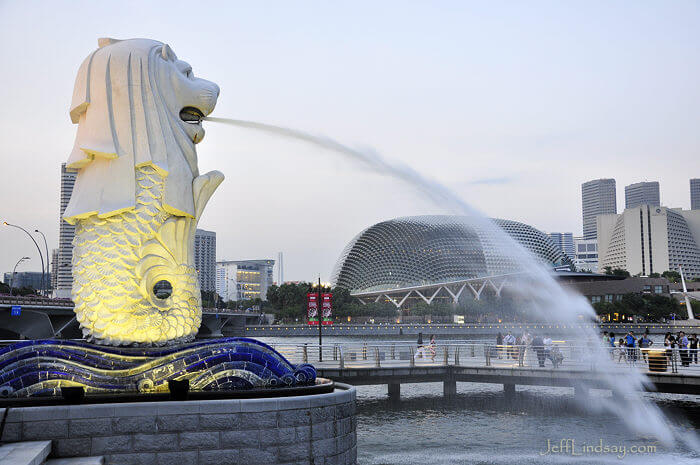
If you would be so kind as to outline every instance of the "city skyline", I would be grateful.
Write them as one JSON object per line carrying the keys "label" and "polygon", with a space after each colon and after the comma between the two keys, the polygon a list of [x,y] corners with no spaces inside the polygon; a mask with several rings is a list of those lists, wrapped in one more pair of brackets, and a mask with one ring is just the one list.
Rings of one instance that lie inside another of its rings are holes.
{"label": "city skyline", "polygon": [[[1,186],[4,202],[0,219],[45,232],[50,248],[58,248],[59,170],[71,150],[76,130],[67,115],[76,68],[103,35],[121,38],[145,36],[166,41],[203,76],[217,82],[223,90],[214,116],[244,118],[280,124],[330,136],[350,145],[372,146],[390,160],[399,160],[456,191],[464,199],[489,216],[519,220],[543,231],[581,231],[580,184],[591,179],[611,177],[623,186],[647,179],[660,181],[664,206],[689,208],[688,178],[697,177],[698,140],[694,137],[700,93],[695,85],[700,72],[693,46],[698,28],[697,5],[679,3],[673,8],[641,4],[633,10],[601,4],[549,5],[542,16],[523,5],[503,10],[496,7],[455,5],[450,14],[426,5],[385,4],[371,7],[367,4],[296,7],[278,4],[276,8],[219,4],[202,9],[202,22],[208,24],[193,42],[182,35],[190,20],[158,5],[129,3],[110,10],[110,28],[90,19],[105,8],[88,4],[26,2],[0,5],[0,34],[4,61],[23,70],[8,75],[0,92],[10,112],[0,114],[0,122],[13,137],[3,141],[2,157],[13,173]],[[207,136],[198,147],[201,170],[220,169],[227,177],[199,224],[201,228],[218,232],[220,245],[219,258],[272,258],[284,250],[286,280],[328,279],[335,261],[354,233],[380,221],[403,215],[451,213],[433,205],[408,188],[356,168],[329,153],[294,142],[205,122]],[[10,271],[19,256],[33,257],[20,270],[37,271],[40,262],[31,242],[18,231],[1,230],[0,271]],[[21,29],[30,18],[36,29],[29,38]],[[652,64],[647,57],[652,43],[659,59]],[[308,221],[308,211],[316,204],[317,220]],[[331,233],[322,229],[332,211]],[[617,190],[617,204],[624,205],[623,189]],[[143,13],[140,20],[131,13],[137,8]],[[144,18],[162,17],[158,24]]]}

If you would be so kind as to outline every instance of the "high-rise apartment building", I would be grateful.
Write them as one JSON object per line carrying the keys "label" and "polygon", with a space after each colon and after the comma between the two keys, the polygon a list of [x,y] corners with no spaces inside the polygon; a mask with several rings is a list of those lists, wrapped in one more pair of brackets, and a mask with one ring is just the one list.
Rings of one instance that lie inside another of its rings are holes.
{"label": "high-rise apartment building", "polygon": [[257,298],[266,299],[267,291],[269,287],[273,284],[273,272],[275,260],[243,260],[241,261],[220,261],[216,263],[216,291],[221,296],[224,301],[232,301],[249,300]]}
{"label": "high-rise apartment building", "polygon": [[574,242],[573,233],[567,232],[563,233],[557,232],[547,233],[553,241],[563,252],[567,256],[572,260],[576,259],[575,258]]}
{"label": "high-rise apartment building", "polygon": [[594,273],[598,272],[598,254],[597,239],[591,239],[587,240],[577,236],[574,240],[575,257],[573,260],[575,266],[578,271],[589,271]]}
{"label": "high-rise apartment building", "polygon": [[677,272],[680,265],[685,275],[694,278],[700,277],[700,210],[688,210],[674,209],[658,206],[643,205],[629,209],[618,215],[600,215],[597,220],[599,253],[599,270],[607,267],[624,269],[633,275],[639,274],[647,276],[653,273],[662,273],[669,270]]}
{"label": "high-rise apartment building", "polygon": [[700,178],[690,179],[690,186],[691,208],[693,210],[700,210]]}
{"label": "high-rise apartment building", "polygon": [[614,179],[598,179],[582,183],[582,206],[583,228],[583,239],[597,239],[596,215],[617,214],[616,201],[616,188]]}
{"label": "high-rise apartment building", "polygon": [[58,260],[56,268],[56,297],[63,298],[70,298],[73,279],[72,274],[72,260],[73,240],[75,233],[75,226],[63,221],[63,214],[70,200],[77,174],[76,170],[66,168],[66,164],[64,162],[61,166],[60,202],[59,237]]}
{"label": "high-rise apartment building", "polygon": [[658,182],[654,181],[655,182],[640,182],[625,186],[625,209],[632,208],[642,205],[660,206],[660,191]]}
{"label": "high-rise apartment building", "polygon": [[195,267],[197,271],[201,291],[216,291],[216,232],[197,229],[195,233],[194,245],[195,257]]}

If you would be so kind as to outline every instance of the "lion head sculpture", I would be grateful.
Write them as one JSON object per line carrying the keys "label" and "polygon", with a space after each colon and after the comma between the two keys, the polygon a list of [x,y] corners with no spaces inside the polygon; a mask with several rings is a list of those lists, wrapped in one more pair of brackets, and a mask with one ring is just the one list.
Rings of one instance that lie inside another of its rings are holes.
{"label": "lion head sculpture", "polygon": [[195,211],[192,184],[198,173],[195,145],[205,137],[200,120],[213,110],[219,94],[219,87],[212,82],[195,77],[189,64],[178,59],[167,44],[147,39],[133,39],[127,40],[99,39],[99,48],[84,60],[78,72],[70,110],[71,121],[78,125],[76,140],[66,167],[79,169],[71,200],[63,217],[70,222],[95,214],[101,217],[107,217],[133,208],[135,203],[135,168],[150,165],[165,177],[164,208],[173,215],[194,217]]}

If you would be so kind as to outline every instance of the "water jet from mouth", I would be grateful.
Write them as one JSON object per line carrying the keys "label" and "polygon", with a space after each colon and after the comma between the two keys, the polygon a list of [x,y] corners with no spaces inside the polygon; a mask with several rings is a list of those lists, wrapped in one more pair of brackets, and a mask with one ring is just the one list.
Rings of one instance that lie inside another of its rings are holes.
{"label": "water jet from mouth", "polygon": [[[555,281],[548,270],[525,249],[504,231],[442,184],[425,177],[409,166],[388,160],[371,149],[356,149],[329,138],[286,127],[245,120],[211,117],[205,117],[204,120],[260,131],[277,136],[303,141],[318,147],[341,155],[346,159],[381,175],[389,176],[420,192],[439,207],[448,208],[456,214],[468,216],[477,226],[490,233],[504,249],[499,252],[518,262],[531,278],[528,285],[518,287],[518,292],[528,304],[528,310],[537,317],[566,324],[578,323],[580,316],[593,320],[596,313],[584,297],[566,290]],[[700,444],[696,437],[676,434],[673,427],[656,405],[643,398],[641,392],[650,383],[647,377],[636,369],[622,369],[612,363],[608,350],[602,346],[597,329],[583,329],[582,339],[591,341],[590,356],[607,387],[619,395],[609,398],[601,398],[599,405],[584,404],[589,410],[610,412],[623,420],[629,429],[642,436],[653,436],[668,446],[679,440],[694,449]]]}

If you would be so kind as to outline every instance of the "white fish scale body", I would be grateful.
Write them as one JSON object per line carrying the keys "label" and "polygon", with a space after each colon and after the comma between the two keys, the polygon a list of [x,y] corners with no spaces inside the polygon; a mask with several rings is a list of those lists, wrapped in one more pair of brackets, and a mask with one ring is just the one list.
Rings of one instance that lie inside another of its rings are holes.
{"label": "white fish scale body", "polygon": [[[193,338],[201,324],[201,298],[196,272],[192,263],[187,263],[189,242],[194,231],[193,219],[173,216],[164,210],[162,204],[164,180],[151,166],[136,167],[136,205],[134,209],[106,218],[94,216],[77,221],[74,241],[73,264],[74,283],[72,297],[75,304],[75,314],[86,338],[103,343],[116,345],[176,342]],[[153,285],[162,279],[171,283],[173,290],[171,297],[162,300],[155,298],[152,291]]]}

